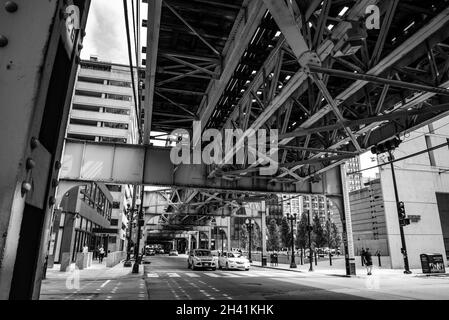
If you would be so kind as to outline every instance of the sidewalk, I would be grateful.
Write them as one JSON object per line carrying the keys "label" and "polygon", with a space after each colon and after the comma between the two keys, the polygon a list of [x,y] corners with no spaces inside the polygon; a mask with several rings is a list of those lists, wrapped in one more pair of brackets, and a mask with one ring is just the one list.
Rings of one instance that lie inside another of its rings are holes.
{"label": "sidewalk", "polygon": [[98,300],[146,300],[148,295],[143,277],[143,265],[140,265],[139,274],[132,274],[132,267],[125,268],[122,262],[111,268],[106,267],[106,263],[101,264],[94,262],[90,268],[79,270],[72,264],[69,271],[63,272],[59,271],[59,265],[47,270],[47,277],[42,282],[40,299],[43,300]]}
{"label": "sidewalk", "polygon": [[[260,261],[253,261],[251,266],[262,268],[265,268],[279,270],[286,270],[301,273],[310,276],[316,275],[323,276],[331,276],[344,277],[346,276],[345,261],[343,257],[332,259],[332,267],[329,263],[329,259],[318,261],[317,266],[313,261],[313,272],[309,271],[310,265],[307,259],[302,266],[299,259],[296,262],[298,268],[290,268],[290,264],[279,264],[275,266],[268,262],[266,267],[262,267],[262,266]],[[410,276],[404,274],[402,269],[394,269],[379,267],[376,263],[373,267],[373,274],[389,276],[391,275],[398,276]],[[358,264],[356,259],[356,276],[352,277],[366,276],[366,268]],[[419,275],[424,276],[421,269],[411,269],[413,276]]]}

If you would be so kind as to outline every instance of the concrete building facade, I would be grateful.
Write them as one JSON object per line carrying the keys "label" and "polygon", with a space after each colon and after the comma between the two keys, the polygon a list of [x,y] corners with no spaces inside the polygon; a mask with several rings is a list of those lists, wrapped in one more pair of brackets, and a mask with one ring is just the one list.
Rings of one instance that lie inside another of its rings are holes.
{"label": "concrete building facade", "polygon": [[[407,216],[411,218],[410,225],[404,227],[408,256],[411,268],[420,268],[420,260],[419,255],[423,253],[438,253],[443,255],[446,266],[449,252],[449,148],[446,144],[437,149],[394,163],[399,199],[404,202]],[[399,226],[390,165],[381,166],[380,173],[384,203],[387,233],[392,266],[396,268],[403,268],[403,258],[400,251],[401,245]],[[441,119],[410,133],[403,140],[402,144],[393,152],[396,159],[449,142],[449,117]],[[387,161],[386,155],[382,155],[378,157],[379,164]]]}
{"label": "concrete building facade", "polygon": [[355,254],[360,256],[362,248],[369,248],[372,253],[380,252],[382,256],[389,256],[388,236],[387,232],[384,206],[384,202],[381,183],[380,179],[375,179],[365,184],[365,187],[358,190],[351,191],[349,194],[351,214],[353,237]]}

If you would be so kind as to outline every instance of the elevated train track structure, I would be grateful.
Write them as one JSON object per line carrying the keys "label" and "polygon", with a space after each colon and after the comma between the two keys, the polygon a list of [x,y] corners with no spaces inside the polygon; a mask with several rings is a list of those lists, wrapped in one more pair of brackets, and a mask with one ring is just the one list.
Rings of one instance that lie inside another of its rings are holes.
{"label": "elevated train track structure", "polygon": [[[61,175],[63,179],[86,180],[166,186],[176,188],[182,193],[189,189],[215,191],[221,199],[234,192],[265,194],[270,193],[318,193],[342,197],[340,166],[348,159],[394,136],[399,136],[448,114],[449,60],[448,30],[449,10],[446,1],[432,1],[424,6],[416,1],[380,1],[370,0],[348,1],[194,1],[156,0],[148,4],[148,18],[141,24],[147,28],[147,44],[143,47],[145,71],[141,70],[141,78],[145,80],[142,102],[142,115],[144,131],[144,146],[111,145],[72,141],[66,141],[65,156],[70,162],[65,161]],[[271,176],[261,175],[258,170],[268,164],[263,158],[255,163],[228,164],[235,156],[235,150],[223,153],[223,160],[214,164],[173,164],[170,160],[170,147],[157,147],[150,145],[152,131],[168,134],[174,129],[184,129],[191,135],[193,149],[198,141],[194,141],[193,121],[200,121],[202,133],[206,129],[229,130],[242,130],[241,143],[252,129],[278,129],[280,147],[269,152],[278,152],[279,169]],[[185,199],[199,201],[196,195]]]}

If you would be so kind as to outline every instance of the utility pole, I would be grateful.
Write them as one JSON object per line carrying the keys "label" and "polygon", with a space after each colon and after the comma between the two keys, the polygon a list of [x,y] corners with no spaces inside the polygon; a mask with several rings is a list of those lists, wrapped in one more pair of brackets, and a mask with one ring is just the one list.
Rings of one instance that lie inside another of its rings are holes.
{"label": "utility pole", "polygon": [[403,217],[401,220],[400,213],[400,203],[398,193],[396,180],[393,159],[394,161],[394,155],[393,155],[391,150],[388,150],[390,165],[392,173],[393,184],[396,203],[397,212],[399,220],[399,224],[401,240],[401,246],[402,244],[401,253],[403,254],[404,264],[404,273],[406,274],[410,274],[412,273],[409,268],[408,256],[407,254],[405,238],[403,227]]}

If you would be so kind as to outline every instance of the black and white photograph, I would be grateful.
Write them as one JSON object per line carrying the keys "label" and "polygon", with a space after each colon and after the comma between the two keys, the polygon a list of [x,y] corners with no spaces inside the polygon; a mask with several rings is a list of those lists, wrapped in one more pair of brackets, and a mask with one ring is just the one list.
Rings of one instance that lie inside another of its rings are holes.
{"label": "black and white photograph", "polygon": [[[288,309],[346,313],[343,300],[361,303],[389,300],[449,300],[449,20],[449,0],[0,0],[0,300],[41,301],[47,308],[57,303],[74,312],[91,303],[101,303],[100,310],[120,308],[111,302],[132,302],[127,315],[145,317],[155,310],[168,319],[277,319],[288,317]],[[382,306],[366,305],[361,317]]]}

